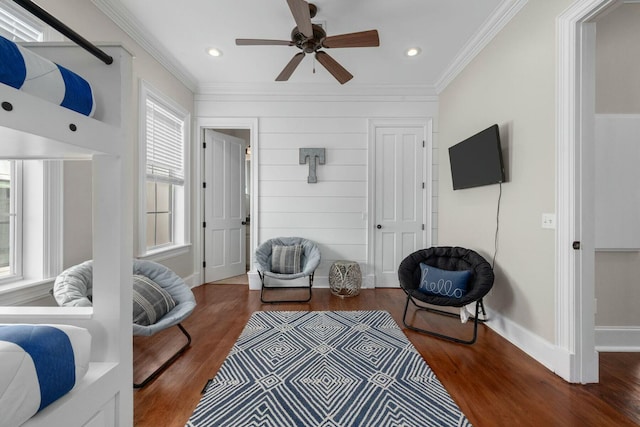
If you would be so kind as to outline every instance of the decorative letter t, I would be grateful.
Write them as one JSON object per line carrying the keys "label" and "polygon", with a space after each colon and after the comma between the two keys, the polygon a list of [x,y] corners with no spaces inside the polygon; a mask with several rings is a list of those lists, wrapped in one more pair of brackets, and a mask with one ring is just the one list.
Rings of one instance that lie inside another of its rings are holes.
{"label": "decorative letter t", "polygon": [[299,148],[299,164],[305,164],[309,158],[309,173],[307,181],[309,183],[317,183],[316,164],[325,164],[325,148]]}

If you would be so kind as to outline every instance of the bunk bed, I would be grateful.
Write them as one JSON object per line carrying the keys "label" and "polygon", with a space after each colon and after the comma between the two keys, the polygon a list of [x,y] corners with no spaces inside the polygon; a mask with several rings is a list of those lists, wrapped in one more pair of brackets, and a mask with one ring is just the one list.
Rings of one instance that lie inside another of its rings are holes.
{"label": "bunk bed", "polygon": [[93,274],[94,294],[93,307],[0,307],[0,324],[65,325],[86,329],[92,338],[87,371],[71,391],[50,404],[24,423],[24,427],[55,426],[61,425],[101,427],[131,425],[133,420],[131,315],[132,309],[131,287],[132,249],[130,238],[133,218],[132,175],[133,141],[126,121],[130,115],[131,101],[132,55],[120,45],[101,45],[100,49],[112,59],[112,65],[106,65],[88,55],[81,47],[70,43],[39,43],[24,45],[30,50],[81,75],[91,83],[96,99],[95,116],[89,117],[3,84],[0,90],[0,159],[83,159],[92,161],[93,255],[94,263]]}

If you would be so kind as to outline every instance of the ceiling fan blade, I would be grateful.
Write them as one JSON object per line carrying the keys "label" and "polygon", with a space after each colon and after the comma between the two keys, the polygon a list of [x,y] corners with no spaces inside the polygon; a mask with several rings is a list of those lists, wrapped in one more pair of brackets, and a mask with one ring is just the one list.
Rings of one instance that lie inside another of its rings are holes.
{"label": "ceiling fan blade", "polygon": [[287,81],[305,56],[305,52],[299,52],[294,56],[281,72],[276,79],[276,81]]}
{"label": "ceiling fan blade", "polygon": [[326,37],[322,43],[324,47],[329,48],[367,47],[376,47],[380,45],[379,38],[377,30],[368,30],[370,31],[365,31],[345,34]]}
{"label": "ceiling fan blade", "polygon": [[303,0],[287,0],[287,2],[294,18],[299,31],[303,34],[308,38],[313,38],[313,32],[311,20],[309,4]]}
{"label": "ceiling fan blade", "polygon": [[342,84],[346,83],[354,77],[351,74],[328,54],[322,51],[318,51],[315,56],[318,61]]}
{"label": "ceiling fan blade", "polygon": [[256,39],[236,39],[236,45],[240,46],[247,45],[275,45],[292,46],[294,42],[290,41],[280,40]]}

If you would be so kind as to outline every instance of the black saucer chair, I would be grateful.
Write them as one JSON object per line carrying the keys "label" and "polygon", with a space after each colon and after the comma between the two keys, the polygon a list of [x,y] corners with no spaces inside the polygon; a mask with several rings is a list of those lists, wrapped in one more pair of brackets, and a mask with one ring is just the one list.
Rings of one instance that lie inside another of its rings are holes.
{"label": "black saucer chair", "polygon": [[[477,338],[478,321],[485,321],[479,319],[479,311],[486,317],[482,299],[492,288],[494,281],[494,275],[492,267],[483,257],[473,250],[459,247],[431,247],[426,249],[419,250],[406,257],[401,263],[398,269],[398,273],[400,285],[407,295],[403,318],[404,325],[409,329],[458,343],[473,344]],[[426,306],[427,305],[445,307],[462,307],[475,302],[475,316],[473,316],[473,337],[468,340],[442,334],[429,330],[419,328],[407,323],[407,314],[410,301],[417,309],[458,318],[458,314]],[[470,272],[466,286],[466,293],[461,297],[434,295],[426,293],[420,289],[422,274],[421,263],[441,270],[456,271],[460,272],[466,270]]]}

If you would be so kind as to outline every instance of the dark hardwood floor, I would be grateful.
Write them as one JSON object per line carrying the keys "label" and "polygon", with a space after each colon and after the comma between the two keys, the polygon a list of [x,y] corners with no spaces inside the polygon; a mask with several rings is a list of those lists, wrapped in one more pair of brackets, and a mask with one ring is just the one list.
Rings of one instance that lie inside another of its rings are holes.
{"label": "dark hardwood floor", "polygon": [[[405,330],[405,334],[425,359],[475,427],[514,426],[640,426],[640,353],[601,353],[600,383],[588,385],[568,384],[485,326],[480,326],[478,342],[471,346],[459,345]],[[258,291],[249,291],[246,285],[207,284],[194,289],[198,305],[193,313],[183,324],[193,337],[192,345],[168,370],[145,388],[134,391],[135,426],[162,427],[184,426],[199,400],[206,381],[215,375],[243,328],[252,312],[263,310],[387,310],[401,326],[405,297],[400,289],[362,290],[358,297],[343,299],[333,296],[328,289],[314,289],[313,299],[307,304],[261,305]],[[134,337],[134,377],[139,382],[151,367],[185,341],[177,327],[151,337]],[[427,319],[430,327],[436,327],[449,332],[460,330],[469,334],[471,325],[461,325],[459,320],[420,312],[415,315],[416,320]]]}

